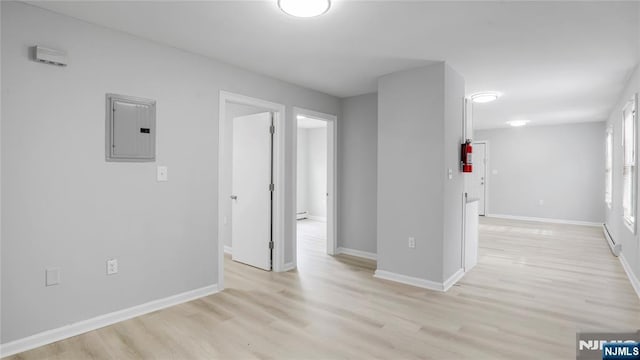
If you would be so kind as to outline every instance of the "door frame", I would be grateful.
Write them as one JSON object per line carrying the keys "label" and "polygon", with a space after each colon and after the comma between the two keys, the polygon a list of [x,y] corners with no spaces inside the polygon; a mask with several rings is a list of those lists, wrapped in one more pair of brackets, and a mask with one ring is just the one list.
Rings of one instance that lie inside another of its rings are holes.
{"label": "door frame", "polygon": [[294,210],[293,213],[293,225],[292,229],[293,239],[293,268],[297,268],[297,222],[296,218],[297,196],[297,118],[299,115],[322,120],[327,122],[327,193],[329,194],[327,198],[327,231],[326,250],[328,255],[335,255],[337,252],[337,200],[339,195],[337,189],[337,123],[338,119],[336,115],[319,112],[299,107],[293,107],[294,130],[293,133],[293,157],[292,161],[293,165],[293,190],[290,204]]}
{"label": "door frame", "polygon": [[[484,180],[485,184],[484,189],[484,207],[483,211],[484,215],[482,216],[489,216],[488,212],[489,206],[488,196],[489,190],[489,175],[490,175],[488,171],[489,167],[489,140],[474,140],[472,144],[480,143],[485,145],[485,155],[484,170],[485,176]],[[477,211],[480,212],[480,207]]]}
{"label": "door frame", "polygon": [[222,137],[226,132],[226,113],[227,103],[232,103],[253,106],[273,112],[275,131],[273,141],[274,148],[273,161],[274,187],[273,210],[273,242],[274,242],[272,267],[274,272],[283,271],[285,244],[285,176],[285,131],[286,107],[284,105],[226,91],[220,91],[219,96],[218,163],[218,270],[218,290],[224,289],[224,234],[223,230],[224,222],[224,202],[229,200],[229,194],[224,194],[223,183],[220,179],[222,174],[230,174],[230,169],[224,167],[226,156],[231,156],[224,151],[222,144]]}

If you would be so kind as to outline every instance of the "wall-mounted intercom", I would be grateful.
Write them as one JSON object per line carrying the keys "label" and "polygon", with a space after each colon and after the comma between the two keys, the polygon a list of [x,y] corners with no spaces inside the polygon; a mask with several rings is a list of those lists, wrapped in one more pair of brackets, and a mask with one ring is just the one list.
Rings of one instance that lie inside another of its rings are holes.
{"label": "wall-mounted intercom", "polygon": [[155,114],[156,102],[152,100],[114,94],[106,94],[106,161],[149,162],[155,161]]}

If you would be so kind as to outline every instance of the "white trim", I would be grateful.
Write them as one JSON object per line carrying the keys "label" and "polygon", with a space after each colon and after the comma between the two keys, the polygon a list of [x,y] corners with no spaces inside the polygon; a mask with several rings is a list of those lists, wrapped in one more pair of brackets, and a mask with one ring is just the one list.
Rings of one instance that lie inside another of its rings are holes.
{"label": "white trim", "polygon": [[341,254],[358,257],[364,258],[372,260],[377,260],[377,254],[375,253],[369,252],[353,249],[341,247],[336,248],[336,254]]}
{"label": "white trim", "polygon": [[462,268],[458,270],[446,280],[443,284],[443,291],[447,291],[454,285],[463,277],[465,273],[464,268],[463,270]]}
{"label": "white trim", "polygon": [[605,239],[606,239],[611,251],[614,256],[619,256],[621,251],[621,244],[616,244],[611,237],[607,227],[606,224],[602,224],[602,229]]}
{"label": "white trim", "polygon": [[509,215],[499,214],[486,214],[486,217],[498,218],[516,220],[527,221],[531,221],[551,223],[565,224],[574,225],[591,226],[598,227],[602,226],[602,222],[594,222],[571,220],[547,218],[530,217]]}
{"label": "white trim", "polygon": [[310,220],[313,220],[321,222],[327,222],[327,217],[324,217],[309,215],[308,214],[306,218]]}
{"label": "white trim", "polygon": [[428,280],[410,276],[404,275],[382,270],[375,270],[374,277],[381,279],[397,282],[409,285],[432,290],[439,291],[443,291],[444,287],[442,283],[435,282]]}
{"label": "white trim", "polygon": [[[287,179],[285,172],[286,112],[285,105],[271,102],[225,91],[219,91],[219,106],[218,171],[218,175],[229,172],[223,168],[225,153],[222,149],[221,137],[225,134],[226,105],[228,102],[264,108],[274,112],[275,133],[274,140],[274,181],[275,185],[274,198],[274,223],[273,238],[274,242],[273,259],[273,271],[278,272],[284,271],[285,223],[285,201],[286,197],[285,190],[285,183]],[[218,226],[218,282],[220,290],[224,289],[224,241],[223,226]],[[223,194],[222,181],[218,181],[218,225],[223,224],[223,218],[225,214],[225,208],[222,202],[230,199]]]}
{"label": "white trim", "polygon": [[[337,144],[338,140],[337,133],[337,116],[297,107],[293,107],[293,129],[292,133],[293,145],[292,160],[293,168],[291,173],[292,175],[293,193],[290,200],[290,205],[294,210],[293,216],[295,216],[297,201],[297,116],[301,115],[318,119],[323,120],[327,122],[327,175],[328,179],[327,184],[327,216],[326,220],[327,224],[327,254],[331,255],[335,255],[337,251],[337,205],[338,191],[337,174],[338,170],[337,151]],[[293,265],[297,268],[297,223],[293,220],[291,229],[293,236]],[[313,219],[313,215],[306,218]]]}
{"label": "white trim", "polygon": [[224,253],[227,254],[232,254],[232,247],[230,246],[224,245]]}
{"label": "white trim", "polygon": [[288,262],[290,263],[286,263],[283,265],[282,272],[284,272],[289,271],[295,269],[295,266],[293,262]]}
{"label": "white trim", "polygon": [[88,319],[43,332],[7,343],[0,345],[0,356],[4,357],[19,353],[91,331],[152,312],[214,294],[219,292],[218,285],[212,285],[185,292],[113,312]]}
{"label": "white trim", "polygon": [[442,283],[432,281],[420,278],[404,275],[383,270],[375,270],[374,277],[381,279],[397,282],[418,287],[442,292],[446,292],[448,290],[459,280],[464,276],[464,269],[460,269]]}
{"label": "white trim", "polygon": [[640,280],[636,276],[632,270],[625,257],[624,258],[624,253],[620,254],[619,259],[623,267],[623,268],[627,275],[633,288],[640,299]]}

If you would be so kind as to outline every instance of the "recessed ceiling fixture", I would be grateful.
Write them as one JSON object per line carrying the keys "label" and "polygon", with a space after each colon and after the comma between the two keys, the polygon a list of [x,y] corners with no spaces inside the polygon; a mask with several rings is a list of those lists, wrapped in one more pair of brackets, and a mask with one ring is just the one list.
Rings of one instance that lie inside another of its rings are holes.
{"label": "recessed ceiling fixture", "polygon": [[278,5],[283,12],[290,15],[298,17],[312,17],[321,15],[327,12],[331,5],[331,0],[278,0]]}
{"label": "recessed ceiling fixture", "polygon": [[472,101],[476,103],[486,103],[494,101],[499,98],[502,94],[498,92],[491,91],[489,92],[480,92],[472,94],[471,97]]}
{"label": "recessed ceiling fixture", "polygon": [[530,121],[528,120],[512,120],[514,121],[509,121],[506,123],[514,127],[520,127],[525,125]]}

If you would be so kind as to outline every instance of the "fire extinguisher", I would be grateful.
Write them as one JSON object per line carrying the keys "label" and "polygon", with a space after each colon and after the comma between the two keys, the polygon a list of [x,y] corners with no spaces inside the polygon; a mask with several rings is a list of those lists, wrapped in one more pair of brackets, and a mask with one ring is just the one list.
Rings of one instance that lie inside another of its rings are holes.
{"label": "fire extinguisher", "polygon": [[471,173],[472,171],[472,142],[469,138],[462,144],[461,151],[461,155],[462,171],[465,173]]}

